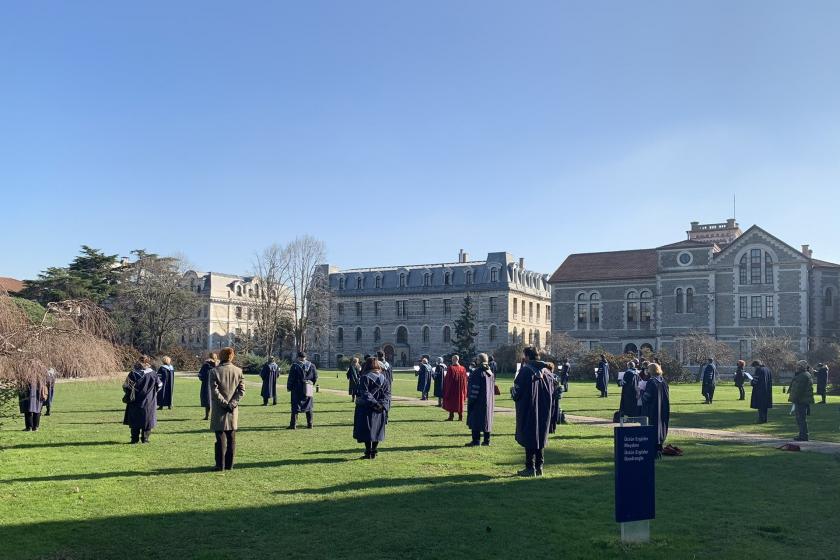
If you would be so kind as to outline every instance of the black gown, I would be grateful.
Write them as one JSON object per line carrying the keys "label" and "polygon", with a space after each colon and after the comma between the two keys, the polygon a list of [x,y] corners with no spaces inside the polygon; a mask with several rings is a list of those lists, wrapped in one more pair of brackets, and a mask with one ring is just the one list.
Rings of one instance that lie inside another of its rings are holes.
{"label": "black gown", "polygon": [[314,396],[306,396],[306,386],[308,381],[312,386],[318,381],[318,372],[314,365],[308,361],[302,362],[296,362],[291,366],[287,382],[287,389],[291,394],[291,412],[295,414],[303,412],[312,412],[314,404]]}
{"label": "black gown", "polygon": [[160,386],[160,382],[155,372],[149,368],[142,370],[133,370],[128,374],[123,388],[126,395],[131,395],[130,383],[134,388],[134,398],[127,403],[123,423],[133,428],[148,431],[152,430],[156,424],[156,396]]}
{"label": "black gown", "polygon": [[645,391],[642,397],[642,414],[648,418],[649,425],[657,427],[658,442],[658,447],[660,450],[667,437],[669,427],[670,409],[670,401],[669,386],[662,377],[653,377],[647,381]]}
{"label": "black gown", "polygon": [[346,376],[348,380],[348,395],[355,395],[360,376],[360,372],[359,369],[351,365],[346,373]]}
{"label": "black gown", "polygon": [[620,415],[631,417],[639,415],[638,397],[637,394],[640,378],[636,370],[630,369],[623,372],[623,381],[619,411]]}
{"label": "black gown", "polygon": [[468,384],[467,400],[468,405],[467,416],[467,427],[473,431],[492,433],[495,404],[495,377],[491,369],[476,368],[469,373]]}
{"label": "black gown", "polygon": [[202,408],[210,408],[211,398],[211,389],[209,381],[210,373],[216,366],[215,362],[212,360],[207,360],[202,366],[198,374],[198,377],[201,382],[200,389],[200,403]]}
{"label": "black gown", "polygon": [[753,380],[751,381],[752,389],[750,404],[751,409],[764,410],[773,408],[772,381],[772,374],[770,369],[765,366],[760,366],[755,369]]}
{"label": "black gown", "polygon": [[279,375],[279,368],[275,362],[265,363],[260,372],[260,376],[262,380],[261,395],[262,399],[273,399],[276,403],[277,393],[277,382]]}
{"label": "black gown", "polygon": [[444,380],[446,372],[446,366],[442,364],[435,365],[433,376],[433,396],[437,398],[443,398],[443,388]]}
{"label": "black gown", "polygon": [[423,394],[428,394],[431,384],[433,373],[432,367],[428,364],[421,364],[417,376],[417,391]]}
{"label": "black gown", "polygon": [[355,404],[353,437],[360,443],[365,442],[380,442],[385,440],[385,428],[388,421],[388,414],[391,403],[391,387],[384,374],[369,371],[361,376],[357,385]]}
{"label": "black gown", "polygon": [[515,401],[516,411],[516,431],[515,440],[524,448],[533,450],[546,448],[553,406],[555,376],[547,369],[546,364],[540,361],[530,361],[522,366],[514,381],[514,390],[512,395]]}
{"label": "black gown", "polygon": [[162,365],[157,372],[158,378],[162,386],[157,395],[157,405],[171,407],[173,402],[174,382],[174,368],[170,365]]}

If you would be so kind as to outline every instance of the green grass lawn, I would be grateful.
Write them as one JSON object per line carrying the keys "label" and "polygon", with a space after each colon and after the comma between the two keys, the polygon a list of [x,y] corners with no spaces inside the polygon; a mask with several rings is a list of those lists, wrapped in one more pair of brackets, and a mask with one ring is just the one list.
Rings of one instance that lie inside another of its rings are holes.
{"label": "green grass lawn", "polygon": [[[524,455],[513,439],[513,417],[498,415],[493,448],[464,449],[467,433],[464,424],[442,422],[439,408],[397,404],[392,411],[387,438],[376,461],[360,461],[361,446],[352,439],[352,406],[345,397],[322,392],[317,395],[316,430],[282,430],[288,421],[286,394],[278,407],[261,407],[257,388],[250,386],[241,407],[236,469],[225,473],[211,472],[214,439],[197,404],[198,384],[193,379],[177,379],[175,410],[163,411],[150,445],[130,446],[122,418],[119,381],[59,384],[53,413],[36,433],[21,433],[22,421],[3,426],[0,459],[0,558],[98,559],[117,558],[503,558],[784,558],[789,557],[836,558],[840,465],[836,457],[812,453],[787,453],[768,448],[675,438],[687,455],[657,463],[657,518],[652,524],[652,544],[622,548],[613,516],[612,432],[601,427],[565,426],[551,440],[544,479],[513,478]],[[336,381],[323,375],[324,387]]]}
{"label": "green grass lawn", "polygon": [[[760,433],[785,438],[794,436],[798,431],[794,418],[790,413],[790,406],[781,386],[775,387],[774,398],[777,407],[770,411],[768,424],[756,424],[757,412],[749,408],[750,387],[746,388],[746,401],[739,401],[737,388],[730,383],[717,387],[714,404],[704,405],[699,383],[671,385],[671,425],[675,427],[705,428]],[[611,419],[619,405],[620,389],[614,382],[610,385],[608,399],[600,399],[593,383],[572,382],[568,393],[563,396],[563,410],[570,414]],[[825,441],[840,442],[840,397],[828,396],[828,404],[813,404],[809,424],[811,439]],[[393,393],[403,396],[417,397],[416,379],[412,373],[396,373]],[[320,384],[331,389],[347,389],[346,375],[342,371],[336,380],[336,371],[326,371],[321,374]],[[514,407],[509,395],[509,388],[512,382],[512,376],[500,376],[498,383],[502,393],[496,402],[501,406]]]}

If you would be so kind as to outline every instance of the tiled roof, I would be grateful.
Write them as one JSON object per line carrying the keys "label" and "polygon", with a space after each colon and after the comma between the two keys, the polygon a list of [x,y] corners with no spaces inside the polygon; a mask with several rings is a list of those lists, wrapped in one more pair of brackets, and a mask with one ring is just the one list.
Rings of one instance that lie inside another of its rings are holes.
{"label": "tiled roof", "polygon": [[19,280],[13,278],[7,277],[0,277],[0,290],[4,290],[10,293],[20,292],[23,288],[23,282]]}
{"label": "tiled roof", "polygon": [[658,247],[657,249],[662,250],[672,249],[687,248],[707,247],[711,247],[716,244],[713,242],[705,242],[694,240],[683,240],[678,242]]}
{"label": "tiled roof", "polygon": [[657,253],[655,249],[644,249],[623,251],[575,254],[569,256],[554,273],[549,281],[551,283],[601,280],[655,278],[657,271]]}
{"label": "tiled roof", "polygon": [[811,259],[811,263],[812,262],[814,266],[820,267],[835,268],[840,268],[840,264],[832,263],[827,261],[823,261],[818,259]]}

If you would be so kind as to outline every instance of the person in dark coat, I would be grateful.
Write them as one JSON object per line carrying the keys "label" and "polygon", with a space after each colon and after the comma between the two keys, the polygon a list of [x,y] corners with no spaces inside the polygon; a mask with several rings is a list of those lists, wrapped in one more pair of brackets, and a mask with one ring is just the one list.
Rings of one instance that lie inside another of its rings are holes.
{"label": "person in dark coat", "polygon": [[383,375],[388,379],[389,386],[393,386],[393,372],[392,367],[386,359],[383,351],[376,351],[376,357],[380,363]]}
{"label": "person in dark coat", "polygon": [[790,385],[788,393],[788,399],[793,405],[794,412],[799,430],[799,434],[794,439],[797,441],[809,441],[809,436],[807,422],[807,417],[810,412],[810,405],[815,403],[813,387],[813,381],[809,371],[810,367],[806,361],[800,361],[797,365],[796,373]]}
{"label": "person in dark coat", "polygon": [[385,440],[385,430],[391,403],[391,387],[383,372],[381,363],[375,357],[369,357],[365,365],[365,372],[359,379],[356,390],[353,437],[360,443],[365,443],[365,452],[362,459],[375,459],[378,453],[378,443]]}
{"label": "person in dark coat", "polygon": [[[816,392],[821,398],[821,404],[826,403],[827,387],[829,372],[829,366],[820,362],[816,370]],[[46,414],[49,415],[49,410]]]}
{"label": "person in dark coat", "polygon": [[[561,377],[555,374],[554,383],[555,388],[553,398],[551,419],[549,429],[549,434],[554,434],[558,424],[566,424],[565,414],[562,409],[562,396],[565,391],[561,382]],[[549,362],[545,365],[553,375],[555,372],[555,363]]]}
{"label": "person in dark coat", "polygon": [[523,350],[525,360],[515,378],[511,392],[516,408],[516,442],[526,449],[525,468],[516,474],[526,477],[543,476],[544,450],[547,444],[554,398],[555,377],[547,368],[545,363],[539,360],[539,354],[535,348],[529,346]]}
{"label": "person in dark coat", "polygon": [[261,368],[260,375],[262,380],[261,395],[263,399],[263,406],[267,406],[269,400],[272,400],[272,405],[277,405],[277,382],[279,375],[279,368],[274,357],[272,355],[266,364]]}
{"label": "person in dark coat", "polygon": [[19,388],[19,410],[24,415],[25,425],[24,431],[38,431],[44,403],[48,397],[48,389],[46,384],[46,380],[36,376],[22,383]]}
{"label": "person in dark coat", "polygon": [[209,420],[211,401],[210,373],[218,364],[218,355],[215,353],[210,353],[207,359],[202,366],[198,374],[198,377],[201,383],[200,388],[200,404],[205,410],[205,415],[204,420]]}
{"label": "person in dark coat", "polygon": [[738,388],[739,392],[739,400],[745,400],[745,394],[744,385],[746,377],[744,371],[746,364],[744,360],[738,360],[734,377],[734,385]]}
{"label": "person in dark coat", "polygon": [[560,367],[560,382],[563,387],[563,393],[567,393],[569,389],[569,385],[571,370],[571,366],[570,362],[567,358],[563,358],[563,363]]}
{"label": "person in dark coat", "polygon": [[715,391],[719,378],[717,370],[713,358],[709,358],[706,365],[703,368],[701,376],[701,394],[704,396],[705,400],[704,404],[712,404]]}
{"label": "person in dark coat", "polygon": [[[351,397],[351,402],[354,402],[356,397],[356,391],[359,380],[362,374],[359,360],[357,357],[353,357],[350,365],[346,374],[348,381],[348,393]],[[367,363],[368,356],[364,359]]]}
{"label": "person in dark coat", "polygon": [[649,365],[647,372],[650,376],[646,383],[645,390],[642,396],[642,414],[648,418],[649,425],[657,426],[657,457],[661,457],[663,446],[668,434],[670,415],[670,394],[669,387],[662,374],[662,367],[655,363]]}
{"label": "person in dark coat", "polygon": [[758,410],[758,423],[766,423],[768,416],[768,409],[773,408],[772,379],[772,373],[770,369],[757,360],[750,365],[755,369],[753,378],[751,381],[752,390],[750,408]]}
{"label": "person in dark coat", "polygon": [[[465,445],[469,447],[482,445],[489,446],[492,432],[495,406],[495,375],[491,367],[488,355],[483,353],[478,355],[478,366],[470,372],[468,380],[468,394],[467,427],[471,430],[472,440]],[[483,439],[480,444],[480,438],[483,433]]]}
{"label": "person in dark coat", "polygon": [[162,359],[162,364],[157,372],[158,377],[161,384],[161,388],[158,392],[157,397],[158,410],[162,410],[165,405],[168,409],[172,408],[174,385],[174,368],[171,364],[171,358],[165,355]]}
{"label": "person in dark coat", "polygon": [[156,373],[150,366],[150,358],[142,355],[126,378],[123,386],[124,396],[123,400],[126,404],[123,424],[130,426],[131,443],[135,444],[139,442],[148,443],[150,439],[150,433],[156,425],[156,404],[157,394],[161,387],[161,383]]}
{"label": "person in dark coat", "polygon": [[294,430],[297,426],[297,418],[299,413],[303,412],[306,416],[308,429],[313,428],[314,389],[318,378],[317,368],[307,358],[305,352],[298,352],[297,359],[291,366],[287,382],[287,389],[291,394],[291,414],[290,423],[287,429]]}
{"label": "person in dark coat", "polygon": [[51,416],[51,408],[54,397],[55,386],[56,380],[56,372],[54,368],[49,368],[46,375],[47,397],[44,404],[46,410],[44,414],[46,416]]}
{"label": "person in dark coat", "polygon": [[436,365],[433,374],[433,394],[438,400],[437,407],[442,407],[444,381],[447,371],[447,367],[442,356],[436,359]]}
{"label": "person in dark coat", "polygon": [[419,369],[416,373],[417,379],[417,390],[421,395],[421,400],[428,400],[428,396],[430,391],[433,374],[433,370],[429,363],[427,357],[422,357]]}
{"label": "person in dark coat", "polygon": [[498,365],[496,361],[494,356],[490,356],[489,359],[489,366],[494,376],[498,375]]}
{"label": "person in dark coat", "polygon": [[600,392],[599,398],[607,398],[608,394],[609,377],[610,375],[609,364],[606,359],[605,355],[601,354],[596,377],[596,387]]}
{"label": "person in dark coat", "polygon": [[638,402],[640,395],[640,390],[639,386],[640,380],[640,375],[633,362],[627,363],[627,368],[622,375],[622,387],[620,404],[619,409],[619,416],[633,417],[638,416],[640,412]]}

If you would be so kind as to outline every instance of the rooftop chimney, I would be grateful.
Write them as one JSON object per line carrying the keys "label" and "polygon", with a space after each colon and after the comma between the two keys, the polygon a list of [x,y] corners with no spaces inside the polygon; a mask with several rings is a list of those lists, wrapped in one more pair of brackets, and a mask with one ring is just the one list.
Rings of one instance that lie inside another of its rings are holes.
{"label": "rooftop chimney", "polygon": [[802,252],[806,257],[811,258],[813,253],[814,252],[810,249],[810,245],[806,244],[802,244]]}
{"label": "rooftop chimney", "polygon": [[525,259],[520,257],[519,262],[519,268],[522,270],[526,269],[525,268]]}
{"label": "rooftop chimney", "polygon": [[463,249],[459,250],[458,262],[461,263],[465,263],[467,262],[469,257],[468,253],[467,253]]}

